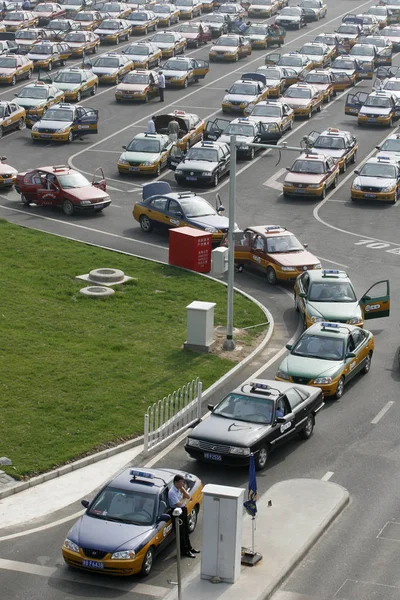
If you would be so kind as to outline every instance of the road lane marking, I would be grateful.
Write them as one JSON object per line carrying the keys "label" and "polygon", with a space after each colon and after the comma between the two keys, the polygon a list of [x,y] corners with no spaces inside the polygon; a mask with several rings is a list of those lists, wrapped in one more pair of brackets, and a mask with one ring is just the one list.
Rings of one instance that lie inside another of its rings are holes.
{"label": "road lane marking", "polygon": [[278,182],[277,179],[279,179],[285,172],[286,174],[286,168],[281,168],[273,175],[267,180],[263,183],[263,186],[270,187],[277,190],[281,192],[283,187],[283,184]]}
{"label": "road lane marking", "polygon": [[329,472],[326,472],[324,476],[321,479],[321,481],[329,481],[334,474],[334,472],[327,471]]}
{"label": "road lane marking", "polygon": [[379,412],[376,416],[371,422],[371,424],[376,424],[381,420],[391,407],[394,403],[394,401],[388,401],[386,404]]}
{"label": "road lane marking", "polygon": [[338,262],[331,259],[323,258],[325,257],[318,256],[318,259],[325,262],[329,262],[333,264],[335,264],[344,268],[347,269],[349,268],[349,266]]}
{"label": "road lane marking", "polygon": [[121,152],[122,151],[105,150],[100,150],[96,149],[98,150],[88,150],[88,152],[94,152],[99,153],[97,152],[106,153],[119,154],[120,156]]}

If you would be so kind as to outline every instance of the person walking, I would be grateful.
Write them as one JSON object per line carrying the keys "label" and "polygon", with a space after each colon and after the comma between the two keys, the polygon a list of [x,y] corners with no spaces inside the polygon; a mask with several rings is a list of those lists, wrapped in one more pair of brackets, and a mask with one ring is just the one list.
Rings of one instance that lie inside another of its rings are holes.
{"label": "person walking", "polygon": [[169,138],[172,142],[176,142],[178,139],[179,130],[180,130],[179,124],[175,117],[173,117],[171,121],[168,124],[168,132]]}
{"label": "person walking", "polygon": [[159,71],[159,90],[160,102],[164,102],[164,94],[166,85],[165,78],[165,77],[162,71]]}
{"label": "person walking", "polygon": [[154,116],[153,115],[149,121],[148,120],[147,127],[145,133],[154,134],[156,133],[155,122],[156,117]]}
{"label": "person walking", "polygon": [[191,499],[190,495],[184,484],[184,478],[181,474],[174,475],[173,485],[168,493],[168,502],[171,509],[180,508],[182,512],[180,519],[181,524],[180,527],[181,555],[186,557],[195,558],[195,555],[201,551],[192,548],[189,536],[188,515],[186,506],[186,501]]}

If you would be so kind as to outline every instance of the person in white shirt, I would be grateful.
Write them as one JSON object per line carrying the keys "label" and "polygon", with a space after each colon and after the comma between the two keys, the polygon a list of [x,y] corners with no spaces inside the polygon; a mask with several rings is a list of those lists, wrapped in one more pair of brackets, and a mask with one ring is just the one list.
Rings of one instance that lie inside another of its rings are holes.
{"label": "person in white shirt", "polygon": [[[191,499],[190,494],[184,486],[185,481],[183,475],[177,474],[174,478],[172,486],[168,493],[168,501],[169,505],[172,509],[179,508],[182,510],[182,514],[180,518],[181,523],[180,528],[181,552],[182,556],[193,558],[195,558],[195,554],[199,553],[199,551],[194,549],[191,545],[188,526],[188,515],[186,505],[185,507],[186,501]],[[174,525],[175,523],[175,517],[174,519]]]}
{"label": "person in white shirt", "polygon": [[152,116],[150,120],[148,121],[146,131],[145,133],[155,134],[156,133],[155,122],[155,116]]}
{"label": "person in white shirt", "polygon": [[165,78],[165,77],[162,71],[159,71],[158,76],[159,74],[158,80],[159,78],[159,90],[160,102],[164,102],[164,94],[166,85]]}

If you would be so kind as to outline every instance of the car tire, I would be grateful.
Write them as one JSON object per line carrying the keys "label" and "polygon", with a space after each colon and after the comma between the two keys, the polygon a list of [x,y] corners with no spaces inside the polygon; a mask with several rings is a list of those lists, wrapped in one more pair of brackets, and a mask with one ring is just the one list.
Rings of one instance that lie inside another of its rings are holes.
{"label": "car tire", "polygon": [[303,428],[299,433],[299,437],[304,440],[305,440],[309,439],[312,435],[315,423],[314,417],[313,415],[309,415],[306,420],[305,426]]}
{"label": "car tire", "polygon": [[320,196],[320,200],[324,200],[326,196],[326,189],[324,185],[322,192]]}
{"label": "car tire", "polygon": [[185,78],[183,86],[184,89],[187,89],[188,85],[188,78]]}
{"label": "car tire", "polygon": [[262,445],[259,449],[254,458],[256,471],[259,471],[265,468],[266,464],[267,464],[269,452],[267,447],[266,445]]}
{"label": "car tire", "polygon": [[12,78],[11,82],[11,86],[15,86],[17,81],[15,74]]}
{"label": "car tire", "polygon": [[145,97],[145,103],[149,103],[150,99],[150,96],[148,92]]}
{"label": "car tire", "polygon": [[297,300],[297,297],[294,293],[294,303],[296,312],[298,312],[299,314],[300,311]]}
{"label": "car tire", "polygon": [[307,116],[308,119],[311,119],[312,117],[312,109],[311,107]]}
{"label": "car tire", "polygon": [[24,119],[22,118],[18,121],[17,125],[17,129],[20,130],[24,130],[26,127],[26,123]]}
{"label": "car tire", "polygon": [[219,178],[218,173],[215,173],[214,177],[213,178],[213,187],[217,187],[219,183]]}
{"label": "car tire", "polygon": [[293,123],[294,125],[293,119],[291,119],[289,125],[288,130],[291,131],[293,130]]}
{"label": "car tire", "polygon": [[316,110],[318,111],[316,112],[321,112],[322,108],[322,106],[323,105],[319,104]]}
{"label": "car tire", "polygon": [[27,79],[30,80],[32,76],[33,71],[31,70],[29,70],[27,75]]}
{"label": "car tire", "polygon": [[299,22],[297,29],[300,30],[301,28],[301,22]]}
{"label": "car tire", "polygon": [[117,36],[115,43],[115,45],[119,45],[120,41],[119,36]]}
{"label": "car tire", "polygon": [[153,225],[151,221],[147,215],[141,215],[140,219],[139,220],[140,226],[143,232],[145,233],[149,233],[153,230]]}
{"label": "car tire", "polygon": [[253,160],[255,155],[255,149],[256,148],[252,147],[248,156],[248,160]]}
{"label": "car tire", "polygon": [[170,27],[171,26],[171,22],[169,19],[167,22],[167,27]]}
{"label": "car tire", "polygon": [[338,382],[336,390],[334,395],[335,399],[339,399],[342,397],[344,390],[344,377],[341,377]]}
{"label": "car tire", "polygon": [[334,189],[337,188],[338,184],[338,177],[339,179],[338,175],[336,175],[332,186]]}
{"label": "car tire", "polygon": [[350,163],[351,162],[353,164],[355,164],[357,157],[357,152],[356,152],[352,155]]}
{"label": "car tire", "polygon": [[21,194],[20,199],[21,197],[21,201],[24,205],[28,206],[30,205],[30,201],[28,200],[24,194]]}
{"label": "car tire", "polygon": [[151,546],[147,551],[143,560],[142,566],[139,574],[141,577],[145,577],[149,575],[152,569],[154,561],[154,550]]}
{"label": "car tire", "polygon": [[160,176],[161,172],[161,160],[158,164],[156,174],[157,177]]}
{"label": "car tire", "polygon": [[266,271],[266,276],[267,282],[271,285],[275,285],[277,281],[276,273],[274,269],[272,267],[268,267]]}
{"label": "car tire", "polygon": [[118,85],[120,83],[119,76],[120,75],[116,75],[115,84],[116,85]]}
{"label": "car tire", "polygon": [[393,127],[393,118],[390,118],[389,125],[388,124],[389,128],[391,128]]}
{"label": "car tire", "polygon": [[60,61],[60,65],[63,66],[67,65],[66,64],[66,60],[64,59]]}
{"label": "car tire", "polygon": [[143,32],[144,35],[147,35],[148,33],[148,29],[146,26]]}
{"label": "car tire", "polygon": [[342,173],[345,173],[347,170],[347,163],[345,158],[343,165],[343,166],[341,170]]}
{"label": "car tire", "polygon": [[97,54],[98,52],[98,47],[96,44],[93,49],[93,54]]}
{"label": "car tire", "polygon": [[70,199],[64,199],[62,205],[62,209],[65,215],[70,216],[72,216],[74,212],[74,206]]}
{"label": "car tire", "polygon": [[51,72],[53,68],[53,66],[51,62],[49,62],[48,69],[47,68],[48,72]]}
{"label": "car tire", "polygon": [[79,103],[81,100],[81,93],[79,90],[76,97],[76,101]]}
{"label": "car tire", "polygon": [[362,373],[364,374],[368,374],[370,370],[371,366],[372,358],[372,352],[370,352],[367,357],[365,361],[364,365],[362,369]]}
{"label": "car tire", "polygon": [[92,89],[90,93],[92,97],[93,96],[96,94],[97,90],[97,84],[95,84]]}
{"label": "car tire", "polygon": [[238,62],[239,60],[239,56],[237,53],[235,56],[235,62]]}
{"label": "car tire", "polygon": [[198,510],[200,509],[196,505],[188,515],[187,519],[188,521],[188,530],[190,534],[193,533],[196,527],[198,519]]}

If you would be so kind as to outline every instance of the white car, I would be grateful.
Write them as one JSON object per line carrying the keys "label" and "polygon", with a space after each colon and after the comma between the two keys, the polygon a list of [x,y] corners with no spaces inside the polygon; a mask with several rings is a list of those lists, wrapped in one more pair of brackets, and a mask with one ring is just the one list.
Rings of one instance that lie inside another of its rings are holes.
{"label": "white car", "polygon": [[376,146],[376,149],[380,151],[378,153],[375,158],[383,158],[386,156],[398,162],[400,161],[400,134],[394,134],[385,140],[383,144]]}
{"label": "white car", "polygon": [[305,19],[305,14],[304,10],[300,7],[296,6],[289,6],[284,8],[275,18],[275,23],[279,26],[290,28],[299,29],[306,24]]}

